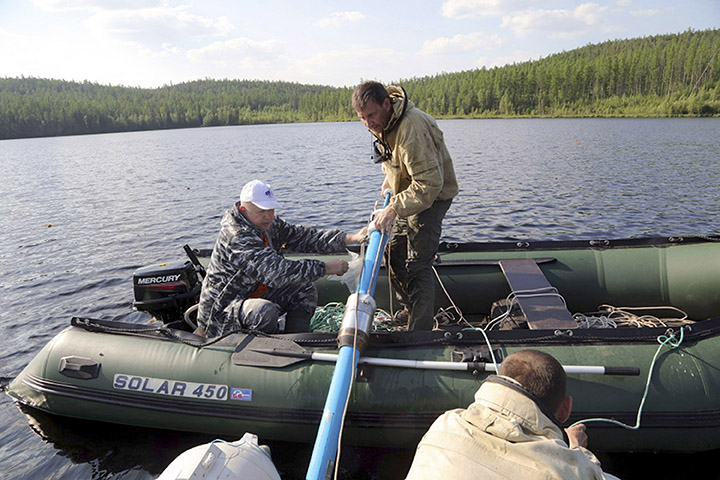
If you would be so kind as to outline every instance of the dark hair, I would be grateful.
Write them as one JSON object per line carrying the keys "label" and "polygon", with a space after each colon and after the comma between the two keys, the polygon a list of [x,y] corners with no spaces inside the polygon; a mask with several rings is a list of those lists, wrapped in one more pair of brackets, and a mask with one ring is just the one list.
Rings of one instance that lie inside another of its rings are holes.
{"label": "dark hair", "polygon": [[499,374],[512,378],[541,400],[548,409],[553,413],[557,411],[565,397],[566,385],[566,374],[561,364],[552,356],[544,352],[536,350],[521,350],[506,357],[499,367]]}
{"label": "dark hair", "polygon": [[365,106],[369,101],[373,101],[380,105],[382,105],[385,99],[390,97],[386,89],[381,83],[374,81],[366,81],[355,88],[352,95],[352,105],[355,110],[358,110],[365,107]]}

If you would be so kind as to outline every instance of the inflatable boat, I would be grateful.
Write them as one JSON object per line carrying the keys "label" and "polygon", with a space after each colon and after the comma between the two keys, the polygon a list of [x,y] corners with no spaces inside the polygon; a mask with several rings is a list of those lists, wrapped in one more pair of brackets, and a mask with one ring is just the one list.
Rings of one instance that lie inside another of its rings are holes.
{"label": "inflatable boat", "polygon": [[[379,319],[361,358],[344,421],[342,443],[371,446],[413,448],[435,418],[446,410],[468,406],[482,381],[506,355],[524,348],[540,349],[556,357],[568,370],[568,393],[574,397],[571,421],[601,419],[587,423],[591,448],[609,451],[700,451],[720,448],[720,237],[675,237],[593,241],[441,244],[434,267],[437,274],[435,330],[409,333],[393,321]],[[188,250],[193,259],[138,269],[134,277],[135,308],[148,311],[158,320],[145,324],[73,318],[68,327],[51,340],[9,386],[7,392],[21,404],[57,415],[130,425],[238,436],[251,431],[262,439],[313,443],[320,421],[337,354],[337,332],[328,331],[269,335],[242,330],[214,340],[192,334],[190,311],[199,291],[198,277],[210,251]],[[349,290],[340,283],[322,279],[317,283],[321,306],[346,300]],[[386,277],[381,273],[375,295],[379,310],[393,313]]]}

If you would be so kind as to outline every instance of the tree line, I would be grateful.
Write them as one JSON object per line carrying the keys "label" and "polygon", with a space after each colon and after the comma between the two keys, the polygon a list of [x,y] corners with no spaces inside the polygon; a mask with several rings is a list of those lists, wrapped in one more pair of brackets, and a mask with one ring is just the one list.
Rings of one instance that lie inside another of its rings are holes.
{"label": "tree line", "polygon": [[662,35],[630,40],[614,40],[553,55],[537,61],[531,61],[499,68],[475,70],[402,82],[413,98],[419,98],[428,112],[443,116],[679,116],[687,115],[698,116],[720,114],[720,30],[707,30],[673,35]]}
{"label": "tree line", "polygon": [[[565,117],[578,116],[720,116],[720,30],[716,29],[625,40],[614,40],[552,55],[546,58],[493,68],[485,68],[398,81],[418,107],[437,117],[470,118],[529,116]],[[0,139],[210,126],[353,120],[357,118],[350,103],[352,89],[274,81],[201,80],[151,89],[124,87],[49,79],[20,77],[0,79]]]}

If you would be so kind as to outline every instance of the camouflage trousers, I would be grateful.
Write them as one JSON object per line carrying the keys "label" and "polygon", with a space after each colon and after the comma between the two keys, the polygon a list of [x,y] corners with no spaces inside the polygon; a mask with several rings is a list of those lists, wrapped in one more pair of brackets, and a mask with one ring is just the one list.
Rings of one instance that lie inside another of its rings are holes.
{"label": "camouflage trousers", "polygon": [[230,321],[238,323],[242,328],[261,331],[267,333],[276,333],[280,330],[278,321],[282,314],[286,314],[284,332],[289,333],[305,332],[309,331],[310,321],[317,305],[318,298],[317,289],[314,283],[298,284],[290,283],[279,288],[270,288],[262,298],[250,298],[233,302],[228,306]]}
{"label": "camouflage trousers", "polygon": [[393,235],[386,255],[390,273],[391,282],[401,306],[407,309],[409,314],[408,330],[431,330],[433,326],[435,291],[435,281],[432,266],[438,247],[442,229],[442,221],[453,200],[434,201],[431,207],[418,214],[396,220],[393,230]]}

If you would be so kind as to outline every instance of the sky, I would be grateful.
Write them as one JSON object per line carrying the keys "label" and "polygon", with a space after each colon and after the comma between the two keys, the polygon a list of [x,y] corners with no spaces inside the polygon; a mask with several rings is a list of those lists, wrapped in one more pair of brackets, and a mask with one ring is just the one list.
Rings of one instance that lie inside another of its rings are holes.
{"label": "sky", "polygon": [[367,79],[388,83],[411,78],[535,60],[556,53],[606,41],[720,27],[720,0],[600,0],[588,1],[542,0],[429,0],[404,1],[256,0],[0,0],[0,77],[37,77],[151,88],[200,79],[278,80],[309,84],[351,87]]}

